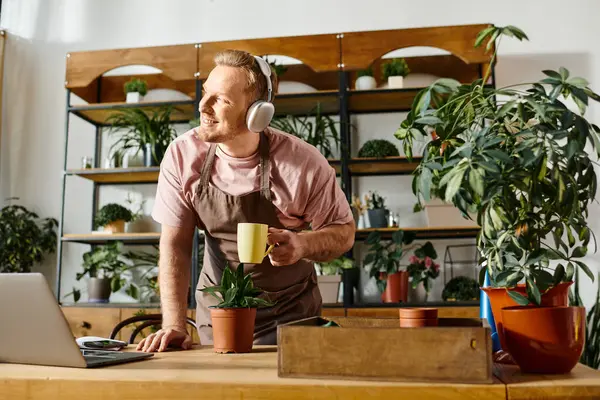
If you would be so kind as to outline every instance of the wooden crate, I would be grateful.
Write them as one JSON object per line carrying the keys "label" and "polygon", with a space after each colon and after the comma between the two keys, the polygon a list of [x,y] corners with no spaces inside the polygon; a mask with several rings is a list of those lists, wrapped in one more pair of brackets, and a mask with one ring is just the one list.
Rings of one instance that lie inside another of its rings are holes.
{"label": "wooden crate", "polygon": [[[491,331],[486,319],[456,318],[439,318],[439,326],[422,328],[400,328],[398,318],[333,317],[329,318],[313,317],[278,326],[278,373],[279,377],[360,379],[473,383],[492,383],[492,358]],[[322,327],[329,321],[335,321],[341,327]]]}

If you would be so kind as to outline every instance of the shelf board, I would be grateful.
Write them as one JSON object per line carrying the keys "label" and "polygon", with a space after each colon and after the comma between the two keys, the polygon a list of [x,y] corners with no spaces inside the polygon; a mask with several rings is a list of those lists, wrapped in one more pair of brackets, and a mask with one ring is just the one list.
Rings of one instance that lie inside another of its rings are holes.
{"label": "shelf board", "polygon": [[362,90],[349,90],[349,110],[353,113],[368,113],[395,112],[410,111],[414,98],[422,88],[407,88],[405,89],[384,89]]}
{"label": "shelf board", "polygon": [[454,227],[444,227],[411,227],[389,228],[375,228],[357,229],[356,234],[356,240],[365,240],[372,231],[380,231],[382,238],[387,239],[391,238],[392,234],[397,231],[401,230],[415,233],[417,239],[446,239],[469,238],[475,238],[480,231],[480,227],[476,226]]}
{"label": "shelf board", "polygon": [[406,175],[411,174],[419,164],[421,160],[421,157],[413,157],[413,161],[409,161],[407,157],[388,157],[384,158],[354,158],[349,161],[349,167],[350,171],[353,176],[386,175]]}
{"label": "shelf board", "polygon": [[134,167],[132,168],[115,168],[107,169],[103,168],[81,169],[68,170],[66,175],[75,175],[101,184],[108,183],[149,183],[147,182],[157,183],[160,169],[159,167]]}
{"label": "shelf board", "polygon": [[295,93],[283,93],[275,95],[274,103],[276,116],[292,115],[301,116],[311,113],[319,102],[322,114],[335,114],[339,112],[338,90],[320,90],[322,91]]}
{"label": "shelf board", "polygon": [[116,112],[120,109],[128,109],[138,108],[150,115],[154,112],[159,110],[163,106],[172,106],[173,110],[171,114],[171,121],[175,123],[186,123],[195,118],[195,108],[193,99],[184,101],[158,102],[124,103],[125,102],[111,103],[102,103],[70,106],[69,111],[89,122],[98,126],[110,126],[105,121],[111,114]]}
{"label": "shelf board", "polygon": [[148,232],[146,233],[130,233],[108,234],[101,233],[75,234],[67,234],[63,235],[62,240],[64,242],[71,242],[89,244],[104,244],[115,241],[121,241],[125,244],[159,244],[160,234],[159,232]]}

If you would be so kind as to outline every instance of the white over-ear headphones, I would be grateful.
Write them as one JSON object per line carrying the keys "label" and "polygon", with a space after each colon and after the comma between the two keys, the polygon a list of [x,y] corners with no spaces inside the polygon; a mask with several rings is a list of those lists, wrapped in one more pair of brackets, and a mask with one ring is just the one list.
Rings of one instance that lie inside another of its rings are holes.
{"label": "white over-ear headphones", "polygon": [[274,114],[275,109],[272,100],[271,68],[267,62],[260,57],[254,56],[263,74],[265,75],[267,83],[268,95],[267,101],[260,99],[253,103],[248,109],[246,117],[246,122],[247,126],[250,131],[258,133],[264,130],[269,124]]}

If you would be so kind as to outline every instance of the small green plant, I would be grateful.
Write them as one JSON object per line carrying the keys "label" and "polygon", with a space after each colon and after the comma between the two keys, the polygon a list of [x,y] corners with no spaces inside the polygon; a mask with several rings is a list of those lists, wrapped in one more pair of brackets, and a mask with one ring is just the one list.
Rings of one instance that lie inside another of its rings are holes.
{"label": "small green plant", "polygon": [[364,76],[368,76],[373,77],[373,71],[372,66],[371,66],[366,69],[362,70],[359,70],[357,73],[357,78],[363,77]]}
{"label": "small green plant", "polygon": [[266,62],[270,65],[275,72],[278,77],[284,74],[288,69],[285,65],[281,64],[276,64],[276,62],[274,61],[270,61],[269,62],[268,57],[265,56],[264,58]]}
{"label": "small green plant", "polygon": [[373,139],[366,142],[361,148],[358,153],[358,157],[365,158],[381,158],[388,157],[399,156],[399,151],[397,147],[391,142],[387,140],[383,139]]}
{"label": "small green plant", "polygon": [[354,268],[354,261],[347,257],[343,256],[329,262],[322,262],[317,264],[318,269],[322,275],[337,275],[341,274],[344,269],[349,269]]}
{"label": "small green plant", "polygon": [[432,243],[429,241],[415,250],[414,255],[410,257],[409,262],[410,263],[407,267],[407,270],[411,279],[411,284],[414,289],[421,283],[423,283],[427,295],[431,289],[431,280],[436,279],[439,275],[440,265],[434,262],[437,257],[437,253]]}
{"label": "small green plant", "polygon": [[445,286],[442,292],[442,299],[445,301],[464,301],[479,300],[480,296],[480,289],[479,284],[476,279],[464,276],[458,276],[451,279]]}
{"label": "small green plant", "polygon": [[386,80],[391,76],[401,76],[405,77],[410,73],[410,69],[407,63],[404,58],[395,58],[390,61],[385,61],[387,62],[382,63],[382,69],[383,79]]}
{"label": "small green plant", "polygon": [[220,301],[214,308],[248,308],[269,307],[275,304],[268,300],[257,297],[263,293],[262,289],[255,288],[252,279],[251,274],[244,274],[244,264],[240,263],[237,268],[235,274],[229,267],[228,263],[224,269],[220,285],[216,285],[211,287],[205,287],[200,291],[208,293]]}
{"label": "small green plant", "polygon": [[43,262],[44,256],[55,251],[57,242],[57,236],[56,229],[59,223],[53,218],[40,218],[38,214],[21,205],[7,205],[0,210],[0,273],[29,272],[35,264]]}
{"label": "small green plant", "polygon": [[[137,265],[131,263],[127,258],[122,255],[123,242],[115,241],[104,245],[95,247],[90,251],[83,254],[83,272],[76,273],[76,280],[79,281],[87,275],[91,278],[102,278],[110,280],[111,293],[117,292],[125,286],[128,295],[135,299],[139,299],[139,288],[133,283],[128,281],[124,276],[125,272],[138,267]],[[81,291],[73,287],[73,291],[65,296],[73,295],[74,301],[77,302],[81,296]]]}
{"label": "small green plant", "polygon": [[387,276],[395,273],[401,270],[401,261],[409,247],[403,247],[409,245],[414,241],[415,235],[411,232],[407,232],[400,230],[393,233],[391,241],[382,242],[380,231],[374,231],[370,233],[365,242],[369,246],[367,254],[363,262],[364,266],[372,265],[369,269],[370,277],[375,278],[379,289],[383,292],[385,289],[387,281]]}
{"label": "small green plant", "polygon": [[377,191],[371,191],[370,190],[369,195],[365,195],[365,201],[367,208],[368,209],[372,210],[377,209],[384,209],[386,208],[385,203],[385,199],[381,196],[379,195]]}
{"label": "small green plant", "polygon": [[119,204],[115,203],[108,203],[100,209],[95,217],[95,221],[96,227],[100,227],[105,226],[113,222],[121,220],[128,222],[133,221],[133,214],[128,208],[124,207]]}
{"label": "small green plant", "polygon": [[133,92],[137,92],[141,94],[139,95],[145,96],[147,93],[147,83],[143,80],[136,78],[132,78],[132,79],[125,83],[124,86],[124,90],[125,94]]}

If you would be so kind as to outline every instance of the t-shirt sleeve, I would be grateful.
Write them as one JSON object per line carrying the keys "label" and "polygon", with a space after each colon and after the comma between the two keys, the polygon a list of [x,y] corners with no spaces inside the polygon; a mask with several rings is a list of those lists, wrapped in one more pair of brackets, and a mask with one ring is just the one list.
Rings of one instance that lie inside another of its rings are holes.
{"label": "t-shirt sleeve", "polygon": [[344,224],[354,220],[350,206],[343,191],[336,178],[336,174],[334,169],[324,157],[317,156],[313,161],[317,168],[315,172],[315,178],[313,182],[306,182],[309,186],[309,194],[305,210],[304,219],[311,223],[312,230],[318,230],[333,224]]}
{"label": "t-shirt sleeve", "polygon": [[184,195],[181,168],[183,164],[174,142],[169,146],[161,163],[155,200],[152,213],[152,218],[159,223],[171,226],[182,227],[189,227],[195,225],[195,213],[191,205]]}

